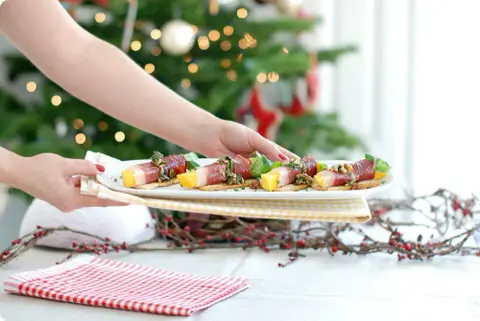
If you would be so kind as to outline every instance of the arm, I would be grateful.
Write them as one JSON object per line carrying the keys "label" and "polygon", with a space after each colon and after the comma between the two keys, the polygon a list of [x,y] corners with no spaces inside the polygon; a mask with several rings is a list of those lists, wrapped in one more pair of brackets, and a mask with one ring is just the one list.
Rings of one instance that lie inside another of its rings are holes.
{"label": "arm", "polygon": [[[207,146],[201,145],[208,143],[201,139],[206,131],[219,130],[223,121],[202,109],[195,106],[159,82],[148,74],[119,49],[97,38],[86,31],[74,21],[57,0],[8,0],[0,6],[0,30],[22,53],[48,77],[74,96],[104,112],[120,120],[179,145],[187,149],[198,152],[208,150]],[[179,130],[179,123],[186,125]]]}
{"label": "arm", "polygon": [[1,158],[0,167],[0,183],[8,185],[8,186],[17,187],[17,179],[16,179],[21,171],[18,167],[19,161],[23,159],[22,157],[12,152],[7,150],[0,146],[0,160]]}

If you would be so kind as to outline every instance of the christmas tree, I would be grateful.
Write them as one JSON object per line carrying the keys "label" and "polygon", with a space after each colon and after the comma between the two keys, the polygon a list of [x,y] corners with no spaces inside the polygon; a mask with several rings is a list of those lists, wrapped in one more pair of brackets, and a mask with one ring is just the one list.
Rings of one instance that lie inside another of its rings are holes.
{"label": "christmas tree", "polygon": [[[318,98],[318,87],[315,68],[319,64],[336,62],[341,55],[355,51],[352,47],[324,49],[309,53],[297,42],[297,36],[312,29],[319,21],[318,17],[305,17],[297,6],[297,1],[280,0],[274,1],[258,1],[254,6],[246,6],[242,1],[232,0],[157,0],[147,1],[103,0],[90,1],[68,0],[63,3],[75,19],[86,29],[100,38],[122,48],[132,59],[158,80],[196,104],[222,118],[247,123],[262,134],[301,156],[315,150],[331,152],[339,147],[356,148],[362,143],[342,127],[334,114],[322,114],[314,111],[313,107]],[[17,153],[27,156],[45,152],[57,153],[63,156],[83,158],[86,150],[94,150],[122,159],[147,159],[155,149],[165,154],[180,152],[180,148],[110,117],[68,94],[53,82],[43,78],[42,82],[26,81],[26,92],[41,94],[40,102],[21,103],[7,93],[1,93],[0,142]],[[22,54],[6,56],[11,81],[15,81],[19,76],[39,72]],[[277,8],[281,17],[267,20],[251,19],[251,14],[261,2]],[[274,97],[281,97],[280,102],[268,103],[261,90],[267,86],[274,86]],[[303,92],[297,84],[300,79],[305,82]]]}

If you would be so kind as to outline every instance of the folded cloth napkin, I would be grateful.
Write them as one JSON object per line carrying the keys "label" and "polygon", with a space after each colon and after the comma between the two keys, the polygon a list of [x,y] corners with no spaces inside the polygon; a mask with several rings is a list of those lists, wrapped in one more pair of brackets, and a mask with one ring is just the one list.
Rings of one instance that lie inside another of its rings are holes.
{"label": "folded cloth napkin", "polygon": [[189,316],[196,312],[203,310],[244,290],[249,287],[248,280],[242,277],[227,277],[197,276],[105,259],[96,256],[82,255],[64,263],[50,268],[10,275],[4,282],[4,290],[10,293],[52,300],[93,306],[169,315],[184,316]]}
{"label": "folded cloth napkin", "polygon": [[[253,200],[231,199],[155,199],[133,195],[112,190],[101,184],[93,177],[82,177],[81,192],[86,195],[96,196],[100,198],[118,201],[130,204],[143,205],[148,207],[169,210],[190,212],[239,217],[254,218],[317,221],[363,223],[371,220],[371,213],[365,197],[346,199],[312,199],[290,200],[279,199],[265,200],[257,199]],[[104,154],[88,151],[86,155],[86,159],[96,164],[104,165],[106,167],[118,164],[120,161]]]}

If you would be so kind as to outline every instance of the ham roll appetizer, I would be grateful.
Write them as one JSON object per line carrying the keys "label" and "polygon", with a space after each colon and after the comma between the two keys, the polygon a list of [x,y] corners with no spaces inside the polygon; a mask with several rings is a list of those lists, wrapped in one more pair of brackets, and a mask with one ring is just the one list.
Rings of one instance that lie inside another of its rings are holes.
{"label": "ham roll appetizer", "polygon": [[132,187],[142,189],[153,189],[153,188],[170,186],[179,183],[177,176],[199,166],[194,162],[198,157],[196,154],[192,153],[181,155],[176,155],[164,156],[158,152],[154,152],[150,162],[132,166],[122,171],[122,179],[125,187]]}
{"label": "ham roll appetizer", "polygon": [[338,190],[365,189],[375,187],[381,184],[380,179],[384,177],[390,170],[390,166],[384,160],[366,154],[365,159],[349,164],[348,163],[335,165],[321,171],[314,176],[314,182],[311,187],[318,190]]}
{"label": "ham roll appetizer", "polygon": [[271,191],[289,191],[300,190],[309,187],[313,181],[313,176],[317,173],[318,169],[317,163],[312,156],[306,156],[298,160],[294,160],[285,164],[278,164],[282,166],[274,168],[267,173],[261,176],[261,186],[264,190]]}
{"label": "ham roll appetizer", "polygon": [[206,191],[226,190],[231,189],[248,187],[255,183],[256,179],[254,177],[254,165],[257,164],[256,159],[248,159],[238,155],[233,158],[227,157],[221,158],[214,163],[206,166],[199,167],[194,171],[178,175],[178,179],[182,187],[191,189],[193,188]]}

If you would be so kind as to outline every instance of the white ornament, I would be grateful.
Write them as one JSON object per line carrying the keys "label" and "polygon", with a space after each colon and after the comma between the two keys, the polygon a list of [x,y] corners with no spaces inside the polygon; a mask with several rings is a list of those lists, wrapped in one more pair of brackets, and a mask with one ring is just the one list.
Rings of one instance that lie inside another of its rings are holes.
{"label": "white ornament", "polygon": [[302,4],[303,0],[275,0],[275,5],[278,11],[283,14],[290,16],[297,16]]}
{"label": "white ornament", "polygon": [[174,55],[182,55],[188,53],[192,48],[195,42],[195,32],[192,25],[182,20],[173,20],[166,23],[161,29],[162,33],[160,39],[160,44],[163,50],[169,54]]}

